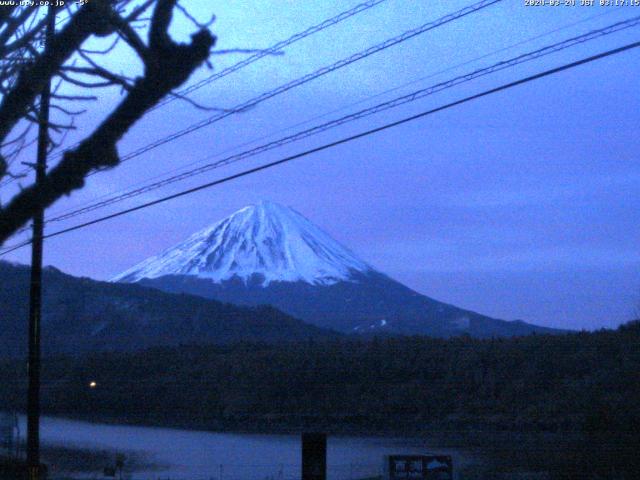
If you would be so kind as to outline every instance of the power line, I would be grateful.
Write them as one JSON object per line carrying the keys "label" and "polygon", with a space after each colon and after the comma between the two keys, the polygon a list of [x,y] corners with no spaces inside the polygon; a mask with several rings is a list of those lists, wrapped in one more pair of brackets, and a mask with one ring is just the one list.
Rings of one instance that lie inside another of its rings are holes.
{"label": "power line", "polygon": [[[246,67],[265,57],[279,52],[284,48],[293,44],[300,40],[326,29],[358,14],[370,9],[379,4],[388,0],[369,0],[358,5],[335,16],[325,20],[302,31],[295,34],[290,37],[252,55],[243,60],[232,65],[181,91],[175,96],[171,96],[166,98],[147,111],[150,112],[167,104],[178,98],[183,97],[189,93],[241,69]],[[63,153],[58,153],[55,158],[61,157]]]}
{"label": "power line", "polygon": [[[214,74],[183,90],[178,92],[178,95],[168,97],[154,106],[148,112],[153,111],[167,104],[176,99],[186,95],[230,74],[248,66],[265,57],[271,55],[280,51],[284,48],[293,44],[303,39],[326,29],[358,14],[368,10],[381,3],[388,0],[369,0],[353,7],[291,36],[290,37],[252,55],[243,60],[232,65]],[[0,183],[0,188],[13,182],[16,178],[10,177]],[[67,17],[59,19],[56,23],[56,25],[72,17],[72,12]],[[52,160],[59,158],[64,154],[61,152],[52,156]],[[26,170],[16,175],[19,177],[28,173],[31,170]],[[7,61],[0,59],[0,63]],[[68,148],[72,148],[77,145]]]}
{"label": "power line", "polygon": [[243,60],[232,65],[178,92],[178,97],[175,96],[166,98],[151,109],[150,112],[161,107],[174,100],[180,96],[184,96],[245,67],[267,56],[277,53],[286,47],[313,34],[317,33],[371,8],[387,0],[369,0],[322,22],[312,26],[301,32],[295,34],[290,37],[252,55]]}
{"label": "power line", "polygon": [[[162,145],[169,143],[219,121],[232,115],[246,111],[265,101],[318,78],[401,43],[417,36],[500,2],[503,0],[482,0],[478,2],[435,20],[405,32],[334,63],[319,69],[269,91],[263,93],[229,109],[227,109],[177,132],[165,136],[149,144],[121,157],[120,163],[126,162]],[[91,176],[101,171],[95,170],[86,176]],[[9,179],[8,183],[14,180]]]}
{"label": "power line", "polygon": [[67,208],[61,211],[58,217],[51,218],[50,221],[55,221],[63,215],[70,213],[91,205],[96,201],[127,190],[155,179],[178,171],[184,168],[198,164],[209,159],[219,157],[223,154],[274,136],[279,133],[307,124],[313,121],[347,109],[365,102],[399,90],[456,69],[476,62],[483,59],[533,41],[586,22],[615,13],[617,10],[609,9],[594,15],[588,16],[577,21],[572,22],[500,48],[463,62],[459,63],[391,88],[369,96],[332,110],[319,114],[300,122],[282,128],[257,138],[237,144],[220,152],[189,163],[183,166],[166,171],[114,191],[102,194],[73,207]]}
{"label": "power line", "polygon": [[[51,238],[90,226],[184,196],[247,176],[316,153],[405,124],[430,115],[439,112],[503,91],[564,71],[633,49],[640,46],[640,41],[613,49],[529,76],[499,86],[429,110],[356,134],[271,162],[251,169],[210,182],[130,208],[45,235],[44,238]],[[0,256],[7,254],[31,243],[29,241],[1,252]]]}
{"label": "power line", "polygon": [[[431,30],[502,1],[503,0],[483,0],[452,13],[391,38],[381,43],[343,59],[331,65],[324,67],[272,90],[264,93],[237,106],[232,109],[216,115],[148,145],[126,155],[121,158],[121,163],[127,161],[163,144],[168,143],[192,132],[200,129],[233,114],[246,110],[266,100],[334,71],[381,51],[401,43],[421,34]],[[5,181],[10,183],[15,179],[11,178]],[[90,172],[89,176],[99,172],[99,171]],[[329,20],[335,22],[339,16]],[[317,29],[319,25],[308,30]],[[350,13],[351,17],[356,13]],[[0,187],[5,186],[1,182]]]}
{"label": "power line", "polygon": [[347,66],[381,51],[402,43],[410,39],[473,13],[477,12],[503,0],[482,0],[474,4],[405,32],[334,63],[319,69],[257,96],[238,105],[194,124],[184,129],[166,136],[121,157],[121,163],[128,161],[162,145],[168,143],[237,113],[246,111],[265,101],[318,78]]}
{"label": "power line", "polygon": [[49,219],[46,223],[61,221],[108,206],[162,187],[239,161],[283,146],[357,120],[418,100],[469,81],[513,67],[610,34],[636,26],[640,23],[640,15],[582,35],[549,45],[538,49],[453,78],[393,99],[310,128],[251,149],[202,166],[141,187],[130,191]]}

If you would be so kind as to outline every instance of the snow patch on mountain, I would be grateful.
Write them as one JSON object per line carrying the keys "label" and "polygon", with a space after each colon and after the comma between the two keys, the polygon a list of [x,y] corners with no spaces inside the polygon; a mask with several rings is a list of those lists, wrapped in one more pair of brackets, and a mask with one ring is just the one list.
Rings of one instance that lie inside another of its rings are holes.
{"label": "snow patch on mountain", "polygon": [[135,282],[145,278],[152,279],[167,275],[187,275],[210,279],[217,283],[237,277],[246,282],[259,278],[264,286],[272,282],[294,282],[301,281],[315,285],[328,285],[351,280],[356,272],[365,273],[373,269],[299,213],[290,208],[275,203],[263,201],[255,205],[243,208],[225,219],[193,235],[183,242],[148,259],[115,277],[112,281]]}

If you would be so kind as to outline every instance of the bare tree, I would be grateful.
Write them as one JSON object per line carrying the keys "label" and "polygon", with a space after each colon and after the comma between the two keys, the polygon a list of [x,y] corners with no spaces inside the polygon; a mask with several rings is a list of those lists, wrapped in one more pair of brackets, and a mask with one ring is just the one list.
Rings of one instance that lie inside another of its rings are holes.
{"label": "bare tree", "polygon": [[[58,10],[55,17],[62,17],[62,23],[42,48],[48,12],[45,7],[0,6],[0,181],[15,175],[8,166],[30,142],[30,133],[38,120],[38,103],[40,93],[48,82],[53,82],[52,108],[70,118],[69,122],[56,123],[51,120],[47,126],[53,134],[50,140],[51,148],[59,146],[66,131],[74,128],[73,117],[83,112],[70,106],[85,101],[96,100],[96,96],[86,90],[117,87],[122,89],[123,97],[117,106],[107,114],[100,124],[77,143],[65,151],[59,161],[48,172],[43,182],[22,189],[0,207],[0,246],[28,221],[39,208],[46,208],[63,196],[83,187],[87,175],[94,170],[116,167],[120,162],[116,144],[130,128],[164,97],[185,82],[194,71],[208,59],[215,40],[207,25],[199,23],[175,0],[86,0],[79,5],[67,6]],[[118,44],[123,44],[134,52],[143,65],[143,73],[135,79],[116,72],[105,63]],[[177,10],[185,15],[196,27],[189,43],[178,43],[171,38],[168,31],[173,15]],[[92,50],[86,45],[96,38],[112,42],[105,49]],[[74,86],[73,94],[63,93],[60,86]]]}

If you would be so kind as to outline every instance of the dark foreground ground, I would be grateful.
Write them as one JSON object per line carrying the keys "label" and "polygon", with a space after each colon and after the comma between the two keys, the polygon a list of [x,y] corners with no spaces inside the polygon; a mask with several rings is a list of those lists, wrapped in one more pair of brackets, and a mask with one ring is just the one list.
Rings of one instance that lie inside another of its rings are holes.
{"label": "dark foreground ground", "polygon": [[[106,450],[94,450],[71,447],[54,446],[45,444],[41,448],[41,455],[42,463],[48,466],[50,480],[61,480],[74,476],[81,475],[87,472],[92,472],[87,478],[96,478],[95,472],[103,472],[104,467],[115,466],[118,459],[122,458],[128,472],[134,472],[138,470],[151,470],[155,468],[160,469],[160,465],[156,465],[143,456],[136,452],[118,452]],[[18,463],[15,459],[0,455],[0,465]],[[0,474],[0,479],[5,480]],[[8,478],[6,480],[16,480]]]}
{"label": "dark foreground ground", "polygon": [[[548,472],[556,478],[640,478],[640,352],[640,325],[637,321],[613,331],[584,332],[559,336],[536,335],[511,339],[479,340],[467,338],[444,340],[416,337],[354,341],[300,342],[287,345],[239,344],[231,346],[188,346],[154,349],[136,353],[106,353],[92,356],[48,358],[44,363],[43,406],[47,414],[95,421],[240,432],[287,433],[315,430],[330,433],[414,436],[432,439],[438,445],[481,451],[490,471],[527,471]],[[7,361],[0,365],[0,408],[20,409],[25,393],[25,371],[23,362]]]}
{"label": "dark foreground ground", "polygon": [[[428,451],[457,450],[468,453],[475,459],[463,466],[455,465],[456,479],[463,480],[498,479],[502,480],[523,479],[549,480],[556,479],[636,479],[638,471],[630,469],[630,465],[637,465],[637,439],[632,436],[624,438],[612,438],[608,436],[586,437],[579,435],[537,434],[523,434],[488,432],[432,432],[427,443]],[[126,478],[136,479],[135,472],[157,470],[157,478],[165,479],[162,466],[135,452],[96,451],[79,448],[45,446],[42,453],[43,461],[50,468],[50,480],[60,480],[85,474],[87,479],[96,477],[96,472],[101,472],[105,466],[113,466],[120,455],[124,455]],[[213,479],[218,472],[212,472]]]}

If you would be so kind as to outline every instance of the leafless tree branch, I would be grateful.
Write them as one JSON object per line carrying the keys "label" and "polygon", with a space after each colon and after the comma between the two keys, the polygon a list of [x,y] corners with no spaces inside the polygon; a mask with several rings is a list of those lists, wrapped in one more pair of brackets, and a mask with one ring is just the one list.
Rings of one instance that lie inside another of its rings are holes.
{"label": "leafless tree branch", "polygon": [[[87,136],[76,145],[65,152],[60,161],[47,174],[43,182],[24,188],[0,208],[0,245],[29,220],[38,209],[49,206],[61,197],[83,187],[86,176],[92,171],[115,167],[120,162],[116,144],[132,126],[165,96],[182,85],[197,68],[207,61],[216,38],[206,28],[201,26],[186,44],[177,43],[170,36],[168,31],[177,0],[146,0],[123,17],[125,7],[132,4],[130,0],[93,0],[74,11],[61,29],[57,31],[44,50],[40,50],[34,43],[36,36],[32,35],[23,48],[31,60],[13,71],[12,83],[5,81],[0,108],[0,144],[4,143],[6,138],[21,120],[35,120],[36,100],[46,82],[57,77],[82,89],[117,85],[125,89],[124,97],[112,112]],[[91,37],[107,37],[116,33],[116,40],[104,52],[108,55],[115,47],[119,35],[139,56],[143,64],[143,74],[137,78],[131,79],[108,70],[90,57],[92,52],[83,48],[83,44]],[[130,24],[152,8],[146,43]],[[97,99],[93,95],[54,92],[51,99],[69,101],[84,101]],[[24,14],[13,11],[0,13],[0,35],[7,27],[7,18],[15,19]],[[73,122],[67,124],[51,121],[49,125],[53,130],[64,131],[74,127]],[[70,117],[80,112],[58,105],[53,108]],[[68,64],[75,54],[88,65]],[[6,161],[0,157],[0,178],[6,174]],[[77,77],[98,79],[94,81],[86,81]],[[39,19],[34,28],[41,28]]]}

